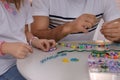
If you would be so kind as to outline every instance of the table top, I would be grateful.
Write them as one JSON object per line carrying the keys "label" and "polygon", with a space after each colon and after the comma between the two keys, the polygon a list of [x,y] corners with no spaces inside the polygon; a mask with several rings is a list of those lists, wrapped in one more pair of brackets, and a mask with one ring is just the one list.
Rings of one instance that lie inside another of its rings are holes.
{"label": "table top", "polygon": [[[28,57],[24,59],[18,59],[17,61],[17,65],[18,69],[23,76],[28,80],[90,80],[90,77],[93,80],[101,80],[101,77],[104,80],[117,80],[115,74],[109,74],[99,73],[101,74],[95,73],[89,73],[88,66],[88,55],[91,53],[87,52],[83,52],[79,53],[75,51],[71,52],[72,48],[63,47],[61,46],[57,46],[57,50],[50,52],[44,52],[37,49],[33,48],[34,52],[32,55],[28,55]],[[60,54],[57,54],[62,51],[64,51]],[[78,59],[75,63],[74,59],[75,60]],[[103,76],[107,75],[106,76],[106,77]]]}

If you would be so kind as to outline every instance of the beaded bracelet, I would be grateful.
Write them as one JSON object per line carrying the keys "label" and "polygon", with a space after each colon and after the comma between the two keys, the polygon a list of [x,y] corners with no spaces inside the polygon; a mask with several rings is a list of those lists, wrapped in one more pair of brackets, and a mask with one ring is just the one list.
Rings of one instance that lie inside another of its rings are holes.
{"label": "beaded bracelet", "polygon": [[1,49],[3,44],[6,42],[4,41],[0,41],[0,56],[3,56],[4,55]]}
{"label": "beaded bracelet", "polygon": [[37,37],[33,36],[29,41],[29,45],[33,46],[32,45],[32,41],[35,39],[40,39]]}

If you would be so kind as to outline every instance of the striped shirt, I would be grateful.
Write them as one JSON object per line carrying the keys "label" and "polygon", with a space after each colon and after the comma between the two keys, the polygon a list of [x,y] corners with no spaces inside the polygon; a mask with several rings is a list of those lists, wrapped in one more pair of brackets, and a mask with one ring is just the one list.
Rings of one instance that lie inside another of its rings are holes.
{"label": "striped shirt", "polygon": [[[103,17],[104,21],[109,21],[120,17],[120,13],[118,12],[119,10],[117,8],[116,4],[114,0],[33,0],[33,6],[32,8],[33,12],[33,16],[49,16],[50,20],[50,25],[48,26],[52,29],[56,28],[57,27],[66,23],[67,22],[73,21],[74,20],[80,16],[85,13],[90,14],[96,15],[96,19],[97,17],[100,21],[101,17],[102,19]],[[81,32],[73,34],[70,34],[61,40],[65,40],[69,41],[74,40],[74,41],[81,40],[92,40],[94,36],[95,31],[99,22],[99,21],[90,29],[88,29],[89,33],[81,33]]]}

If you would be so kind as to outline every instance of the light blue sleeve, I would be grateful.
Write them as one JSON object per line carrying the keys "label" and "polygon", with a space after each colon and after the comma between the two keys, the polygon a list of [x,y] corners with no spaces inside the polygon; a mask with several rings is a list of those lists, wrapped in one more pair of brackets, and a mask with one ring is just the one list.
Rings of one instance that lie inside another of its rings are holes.
{"label": "light blue sleeve", "polygon": [[50,0],[33,0],[32,7],[32,12],[33,16],[49,16],[49,11],[50,7],[49,9],[50,5]]}
{"label": "light blue sleeve", "polygon": [[116,2],[114,1],[116,0],[102,0],[105,1],[104,4],[104,12],[103,19],[106,21],[110,21],[115,19],[120,18],[120,10],[119,10]]}

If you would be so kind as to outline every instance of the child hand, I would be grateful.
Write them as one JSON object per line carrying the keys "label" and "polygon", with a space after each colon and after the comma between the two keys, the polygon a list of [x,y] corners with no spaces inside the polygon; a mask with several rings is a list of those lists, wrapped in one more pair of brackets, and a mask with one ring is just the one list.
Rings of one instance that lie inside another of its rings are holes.
{"label": "child hand", "polygon": [[9,54],[15,57],[15,58],[19,58],[20,59],[25,58],[28,54],[33,52],[31,47],[27,44],[19,42],[14,43],[10,43],[6,42],[2,45],[2,48],[1,49],[4,54]]}
{"label": "child hand", "polygon": [[56,44],[55,40],[51,40],[43,39],[35,39],[32,41],[32,45],[35,47],[40,49],[44,51],[49,51],[49,49],[55,47],[56,45]]}

